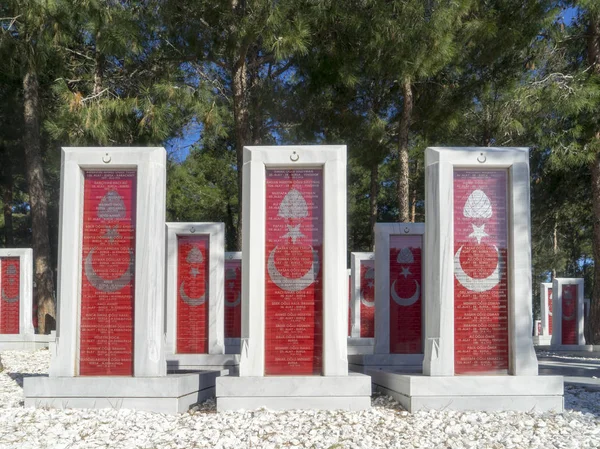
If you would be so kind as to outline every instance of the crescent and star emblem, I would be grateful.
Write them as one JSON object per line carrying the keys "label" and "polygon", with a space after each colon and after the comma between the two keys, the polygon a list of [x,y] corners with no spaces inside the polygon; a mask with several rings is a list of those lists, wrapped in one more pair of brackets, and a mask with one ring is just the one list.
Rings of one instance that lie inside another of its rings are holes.
{"label": "crescent and star emblem", "polygon": [[[183,280],[180,285],[179,292],[182,301],[189,305],[193,307],[201,305],[205,303],[206,299],[206,292],[200,296],[195,298],[188,296],[185,292],[185,280]],[[201,251],[197,246],[193,246],[188,253],[186,258],[186,262],[190,264],[198,264],[203,263],[204,259]],[[190,267],[190,275],[194,278],[200,274],[200,270],[196,267]]]}
{"label": "crescent and star emblem", "polygon": [[[228,286],[231,288],[235,288],[235,280],[237,279],[236,270],[232,268],[228,268],[226,271],[225,276],[226,283],[232,283]],[[227,295],[225,295],[225,307],[235,307],[240,304],[241,300],[241,292],[238,292],[236,299],[233,301],[227,301]]]}
{"label": "crescent and star emblem", "polygon": [[[281,289],[285,291],[294,292],[301,291],[307,288],[316,281],[320,266],[318,254],[311,245],[312,263],[308,271],[301,278],[290,278],[285,276],[280,273],[275,264],[275,255],[279,246],[276,246],[270,253],[267,263],[267,270],[272,281]],[[308,217],[308,206],[305,199],[298,190],[292,188],[284,197],[279,207],[278,216],[283,218],[297,220]],[[297,240],[306,237],[300,230],[301,224],[293,225],[287,224],[288,231],[282,238],[290,238],[294,245]]]}
{"label": "crescent and star emblem", "polygon": [[91,285],[98,290],[104,292],[114,292],[120,290],[129,284],[133,278],[134,255],[132,250],[129,250],[129,263],[127,269],[119,278],[113,279],[105,279],[98,275],[96,273],[92,265],[93,254],[96,249],[92,249],[88,254],[85,260],[84,269],[86,277]]}
{"label": "crescent and star emblem", "polygon": [[[417,279],[413,280],[416,286],[415,292],[412,296],[405,298],[398,295],[396,291],[396,283],[398,279],[395,279],[390,288],[390,293],[395,303],[405,307],[410,306],[417,302],[421,293],[420,285]],[[396,261],[401,264],[403,263],[408,264],[414,263],[414,256],[410,248],[406,247],[399,251]],[[405,280],[411,274],[410,267],[403,266],[401,270],[400,276],[404,276]]]}
{"label": "crescent and star emblem", "polygon": [[[8,296],[5,291],[3,287],[0,294],[1,299],[4,301],[8,303],[13,303],[17,301],[18,301],[19,297],[18,292],[16,296],[12,297]],[[16,275],[17,271],[14,265],[10,265],[7,267],[6,274],[9,275]],[[10,284],[14,284],[14,279],[10,278],[9,277],[8,283]]]}
{"label": "crescent and star emblem", "polygon": [[[575,316],[576,308],[574,303],[574,299],[572,297],[572,293],[570,289],[564,291],[564,302],[567,307],[563,307],[563,320],[568,321],[574,320]],[[564,311],[565,309],[569,309],[573,312],[570,314],[565,314]]]}
{"label": "crescent and star emblem", "polygon": [[[374,274],[374,268],[369,268],[366,272],[364,278],[368,281],[367,284],[368,287],[371,288],[373,287],[373,281],[375,277]],[[375,301],[368,301],[365,297],[363,293],[362,288],[360,294],[361,299],[361,303],[367,307],[374,307],[375,305]]]}
{"label": "crescent and star emblem", "polygon": [[[487,278],[474,278],[465,273],[460,261],[461,252],[464,246],[459,248],[454,257],[454,266],[455,276],[459,283],[465,288],[474,292],[484,292],[492,289],[501,282],[500,268],[502,264],[502,259],[497,247],[493,245],[497,255],[497,263],[493,272]],[[466,218],[479,219],[489,219],[492,215],[492,205],[487,195],[481,190],[476,189],[470,194],[463,209],[463,214]],[[490,236],[485,231],[485,224],[478,226],[472,223],[473,232],[468,236],[477,240],[477,244],[480,245],[483,238]]]}

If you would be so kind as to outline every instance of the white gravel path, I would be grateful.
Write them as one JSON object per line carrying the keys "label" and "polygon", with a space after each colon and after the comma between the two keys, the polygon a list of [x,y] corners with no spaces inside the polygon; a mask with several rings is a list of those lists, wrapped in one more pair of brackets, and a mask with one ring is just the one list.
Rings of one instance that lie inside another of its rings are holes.
{"label": "white gravel path", "polygon": [[256,448],[365,448],[386,447],[409,448],[600,448],[600,393],[567,386],[565,394],[566,412],[561,414],[501,412],[497,413],[437,411],[408,414],[394,401],[384,396],[374,397],[372,410],[361,412],[330,412],[308,411],[274,412],[269,411],[216,413],[214,403],[210,401],[187,413],[175,416],[125,410],[54,410],[23,408],[22,376],[48,372],[49,352],[43,350],[36,352],[4,351],[1,355],[5,370],[0,375],[0,448],[87,448]]}

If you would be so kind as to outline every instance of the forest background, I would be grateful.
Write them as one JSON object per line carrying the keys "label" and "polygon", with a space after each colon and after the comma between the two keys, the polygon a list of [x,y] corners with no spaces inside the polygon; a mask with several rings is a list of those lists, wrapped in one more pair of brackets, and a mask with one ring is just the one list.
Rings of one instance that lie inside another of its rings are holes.
{"label": "forest background", "polygon": [[196,0],[2,0],[0,8],[0,247],[33,247],[39,332],[47,332],[54,326],[61,146],[165,146],[168,150],[167,221],[224,221],[228,251],[241,248],[241,159],[243,145],[292,144],[346,144],[348,148],[348,251],[372,250],[374,222],[424,221],[424,149],[428,146],[522,146],[530,148],[534,316],[539,317],[539,287],[553,277],[584,277],[586,297],[593,299],[586,333],[587,343],[600,344],[600,3],[595,0]]}

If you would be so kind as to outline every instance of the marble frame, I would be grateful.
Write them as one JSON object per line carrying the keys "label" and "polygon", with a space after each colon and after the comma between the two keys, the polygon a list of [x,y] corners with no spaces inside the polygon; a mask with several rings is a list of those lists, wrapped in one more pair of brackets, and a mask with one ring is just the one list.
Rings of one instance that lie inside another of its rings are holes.
{"label": "marble frame", "polygon": [[[375,286],[375,339],[374,354],[390,354],[390,292],[389,267],[390,237],[394,235],[416,235],[422,238],[422,248],[421,268],[422,272],[421,287],[421,299],[422,327],[421,338],[424,343],[425,329],[424,325],[426,289],[425,278],[426,257],[424,236],[425,232],[425,223],[375,223]],[[415,354],[394,354],[394,357],[405,356],[414,358]]]}
{"label": "marble frame", "polygon": [[[552,336],[549,332],[549,314],[548,293],[548,289],[553,287],[553,283],[540,283],[540,305],[542,328],[542,334],[539,336]],[[554,290],[553,293],[554,296]]]}
{"label": "marble frame", "polygon": [[167,250],[166,271],[166,349],[167,359],[177,355],[177,294],[178,236],[209,236],[209,276],[208,283],[209,287],[208,304],[208,354],[224,354],[224,241],[225,227],[223,223],[189,222],[181,223],[167,222],[166,227]]}
{"label": "marble frame", "polygon": [[265,227],[266,220],[265,169],[321,168],[323,172],[324,217],[323,222],[323,260],[328,261],[323,266],[323,323],[327,323],[323,330],[323,355],[322,376],[344,376],[348,375],[347,354],[347,288],[343,284],[348,282],[346,262],[346,145],[320,145],[310,146],[294,145],[290,146],[244,146],[243,175],[243,205],[242,209],[243,227],[242,321],[241,326],[241,352],[239,370],[240,377],[264,376],[265,364]]}
{"label": "marble frame", "polygon": [[575,345],[562,345],[562,286],[572,284],[578,285],[577,302],[577,335],[578,345],[585,345],[584,326],[584,278],[554,278],[553,283],[553,333],[551,342],[551,346],[577,346]]}
{"label": "marble frame", "polygon": [[33,338],[35,331],[33,324],[33,250],[30,248],[0,248],[0,258],[11,257],[18,257],[20,270],[19,283],[19,334],[0,334],[0,338],[5,337],[19,338],[27,336]]}
{"label": "marble frame", "polygon": [[166,364],[164,354],[165,230],[166,192],[166,151],[161,147],[63,147],[61,154],[61,195],[59,221],[59,253],[57,330],[56,343],[50,369],[50,377],[73,377],[79,375],[79,330],[81,294],[83,191],[85,170],[136,170],[136,244],[134,327],[134,377],[166,376]]}
{"label": "marble frame", "polygon": [[369,260],[375,261],[375,252],[351,252],[351,271],[350,275],[352,288],[350,293],[351,297],[351,333],[350,337],[355,338],[371,338],[369,337],[360,337],[361,323],[360,292],[361,285],[360,278],[360,265],[362,261]]}
{"label": "marble frame", "polygon": [[508,169],[508,241],[509,257],[508,272],[509,307],[508,316],[509,364],[508,375],[538,375],[538,366],[531,335],[533,320],[532,314],[531,239],[530,208],[529,148],[507,147],[503,148],[481,147],[430,147],[425,150],[426,190],[426,217],[425,250],[428,268],[425,272],[425,283],[427,290],[425,297],[425,330],[426,334],[423,373],[428,376],[454,376],[454,267],[452,261],[454,255],[453,202],[453,173],[455,168],[484,169]]}
{"label": "marble frame", "polygon": [[[228,354],[240,354],[240,338],[228,338],[224,337],[225,352]],[[229,260],[238,260],[242,261],[242,251],[237,251],[229,252],[225,251],[225,262]],[[243,263],[242,265],[242,273],[243,271]],[[225,293],[225,286],[224,288],[224,295]]]}

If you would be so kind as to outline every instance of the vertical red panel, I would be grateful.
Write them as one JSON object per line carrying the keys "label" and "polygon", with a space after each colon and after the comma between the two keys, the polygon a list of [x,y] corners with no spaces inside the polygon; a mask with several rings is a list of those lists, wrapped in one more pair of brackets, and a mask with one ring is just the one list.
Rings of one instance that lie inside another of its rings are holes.
{"label": "vertical red panel", "polygon": [[265,294],[265,375],[303,375],[320,374],[322,369],[322,314],[323,300],[322,287],[323,199],[323,177],[321,169],[276,170],[266,170],[266,203]]}
{"label": "vertical red panel", "polygon": [[177,239],[178,251],[177,264],[177,353],[201,354],[208,353],[209,328],[208,324],[209,304],[209,263],[210,252],[208,235],[179,235]]}
{"label": "vertical red panel", "polygon": [[390,286],[390,353],[403,354],[415,354],[422,353],[422,244],[422,235],[391,235],[389,240],[390,252],[389,278]]}
{"label": "vertical red panel", "polygon": [[83,224],[80,351],[80,375],[133,375],[133,359],[135,248],[136,186],[136,171],[87,171],[85,174]]}
{"label": "vertical red panel", "polygon": [[0,334],[19,334],[20,328],[20,321],[19,317],[20,309],[20,261],[19,257],[2,257],[0,261]]}
{"label": "vertical red panel", "polygon": [[553,306],[553,296],[552,288],[548,288],[547,292],[548,298],[547,297],[548,305],[548,317],[549,335],[552,335],[553,317],[553,312],[552,314]]}
{"label": "vertical red panel", "polygon": [[237,259],[225,260],[225,338],[240,338],[241,334],[241,260]]}
{"label": "vertical red panel", "polygon": [[375,305],[374,300],[375,264],[373,260],[361,260],[360,265],[360,337],[365,338],[374,338],[374,317]]}
{"label": "vertical red panel", "polygon": [[577,315],[578,307],[578,284],[562,284],[562,345],[578,345],[578,319]]}
{"label": "vertical red panel", "polygon": [[482,373],[506,373],[508,369],[508,292],[507,270],[508,220],[507,199],[508,197],[507,170],[455,170],[454,175],[454,294],[455,374]]}

